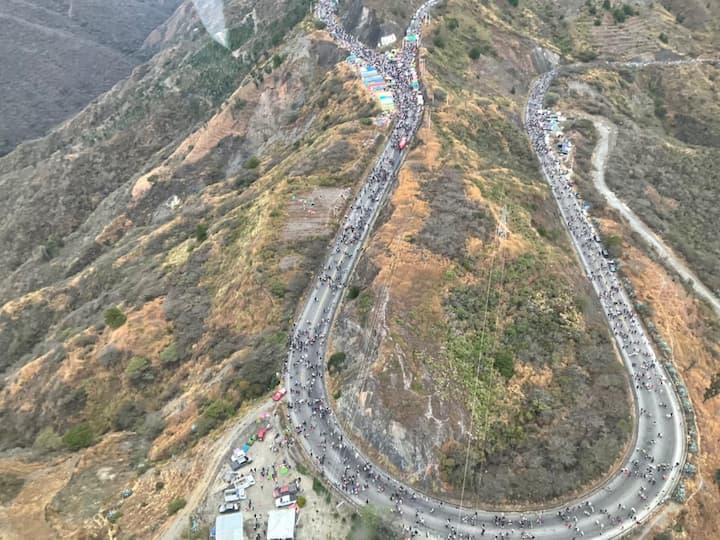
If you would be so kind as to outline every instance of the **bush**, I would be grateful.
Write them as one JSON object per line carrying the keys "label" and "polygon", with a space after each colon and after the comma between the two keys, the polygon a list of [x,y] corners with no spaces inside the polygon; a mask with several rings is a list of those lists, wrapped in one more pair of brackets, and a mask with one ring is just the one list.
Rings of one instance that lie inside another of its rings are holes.
{"label": "bush", "polygon": [[142,425],[138,430],[139,434],[148,441],[152,441],[160,435],[165,428],[165,422],[159,413],[151,413],[146,416]]}
{"label": "bush", "polygon": [[603,9],[607,10],[608,12],[611,8],[611,5],[610,0],[603,0],[603,4],[602,5]]}
{"label": "bush", "polygon": [[358,297],[361,291],[360,287],[356,285],[354,285],[349,288],[348,293],[348,299],[352,300]]}
{"label": "bush", "polygon": [[63,439],[52,429],[54,428],[48,426],[38,433],[33,444],[34,448],[42,450],[51,451],[60,450],[63,446]]}
{"label": "bush", "polygon": [[510,379],[514,373],[514,360],[512,354],[506,351],[501,351],[495,355],[494,364],[495,369],[506,379]]}
{"label": "bush", "polygon": [[131,400],[127,400],[122,402],[113,419],[113,428],[117,431],[126,431],[135,428],[144,417],[145,411],[141,403]]}
{"label": "bush", "polygon": [[284,297],[287,292],[287,286],[282,282],[278,281],[274,281],[270,286],[270,290],[273,295],[281,298]]}
{"label": "bush", "polygon": [[195,229],[194,236],[197,242],[201,243],[207,239],[208,224],[203,223],[197,224]]}
{"label": "bush", "polygon": [[283,58],[281,55],[275,54],[273,57],[273,68],[277,68],[278,67],[282,64],[283,60]]}
{"label": "bush", "polygon": [[305,507],[306,503],[307,502],[305,497],[301,495],[297,497],[297,505],[301,508]]}
{"label": "bush", "polygon": [[661,32],[658,37],[661,42],[667,44],[668,42],[668,37],[665,33]]}
{"label": "bush", "polygon": [[259,167],[260,163],[260,159],[254,156],[246,160],[244,164],[244,168],[249,169],[255,169]]}
{"label": "bush", "polygon": [[519,0],[508,0],[508,2],[511,6],[516,7],[518,7],[519,3]]}
{"label": "bush", "polygon": [[328,361],[328,371],[337,371],[341,370],[345,362],[346,358],[346,353],[342,352],[336,352],[331,355]]}
{"label": "bush", "polygon": [[120,327],[126,322],[127,318],[125,314],[117,307],[112,307],[105,311],[104,316],[104,320],[106,325],[113,329],[116,329]]}
{"label": "bush", "polygon": [[314,22],[314,27],[319,30],[322,30],[326,28],[326,23],[318,19],[315,19]]}
{"label": "bush", "polygon": [[441,49],[443,49],[444,48],[446,44],[445,40],[442,36],[438,35],[433,40],[433,44],[437,47]]}
{"label": "bush", "polygon": [[472,60],[477,60],[480,58],[481,54],[481,50],[478,46],[474,46],[469,50],[468,55]]}
{"label": "bush", "polygon": [[169,515],[173,515],[186,506],[187,502],[184,498],[176,498],[168,503],[167,510]]}
{"label": "bush", "polygon": [[12,501],[20,493],[26,481],[22,478],[13,474],[0,474],[0,504],[6,505]]}
{"label": "bush", "polygon": [[613,11],[613,17],[617,24],[618,23],[623,23],[627,19],[627,15],[626,14],[622,8],[615,8]]}
{"label": "bush", "polygon": [[125,373],[131,383],[136,384],[145,381],[149,381],[153,379],[153,376],[151,370],[152,366],[149,360],[143,357],[135,356],[130,361],[125,371]]}
{"label": "bush", "polygon": [[160,354],[160,359],[163,365],[172,364],[178,362],[179,358],[177,351],[177,345],[174,341],[166,347]]}
{"label": "bush", "polygon": [[91,446],[94,442],[94,434],[92,429],[88,423],[81,423],[69,429],[62,438],[64,444],[70,451],[76,451]]}

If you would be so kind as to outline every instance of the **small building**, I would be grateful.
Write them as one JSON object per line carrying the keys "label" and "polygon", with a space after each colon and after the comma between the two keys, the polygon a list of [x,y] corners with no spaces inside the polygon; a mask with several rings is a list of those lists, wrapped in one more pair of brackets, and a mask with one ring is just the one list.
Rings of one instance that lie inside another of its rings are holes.
{"label": "small building", "polygon": [[268,512],[267,540],[294,540],[294,534],[296,515],[295,510],[276,510]]}
{"label": "small building", "polygon": [[221,514],[216,517],[215,526],[215,540],[244,540],[243,527],[243,512],[235,512],[237,513]]}

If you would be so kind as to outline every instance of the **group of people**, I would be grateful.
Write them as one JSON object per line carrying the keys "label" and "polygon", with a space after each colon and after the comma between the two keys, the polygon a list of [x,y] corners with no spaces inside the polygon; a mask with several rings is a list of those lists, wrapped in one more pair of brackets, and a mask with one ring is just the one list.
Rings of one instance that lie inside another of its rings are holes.
{"label": "group of people", "polygon": [[[339,298],[338,292],[346,286],[355,258],[400,163],[399,140],[411,140],[422,116],[422,107],[416,98],[412,83],[418,50],[416,41],[407,39],[397,55],[380,54],[366,47],[342,28],[336,17],[334,0],[319,0],[316,14],[327,26],[327,30],[338,43],[391,81],[397,111],[390,141],[351,206],[330,250],[330,256],[317,277],[311,297],[299,322],[294,325],[289,345],[290,353],[285,365],[289,389],[289,416],[297,436],[326,478],[349,497],[366,504],[383,502],[403,521],[406,532],[413,537],[444,529],[449,540],[486,537],[534,539],[534,528],[544,526],[542,512],[535,517],[497,515],[492,519],[448,505],[406,488],[373,466],[354,446],[344,439],[343,431],[326,401],[324,353],[331,320]],[[625,353],[636,358],[634,375],[637,392],[656,392],[666,384],[644,331],[613,272],[610,262],[604,255],[593,226],[581,205],[546,127],[549,112],[542,109],[542,100],[555,73],[549,72],[531,90],[527,119],[530,137],[574,240],[580,246],[599,298]],[[588,502],[556,512],[557,526],[568,530],[566,538],[578,538],[586,535],[579,522],[593,523],[585,518],[593,516],[595,527],[602,532],[607,523],[614,526],[636,518],[635,508],[628,510],[621,505],[612,514],[606,509],[597,510]],[[638,481],[640,499],[646,499],[657,486],[659,476],[678,464],[654,464],[653,443],[636,450],[637,455],[625,475],[626,481]],[[426,11],[438,1],[431,0],[417,12],[407,33],[417,35]],[[662,436],[661,420],[643,417],[642,430],[649,421],[659,440]],[[355,411],[363,404],[355,403]]]}

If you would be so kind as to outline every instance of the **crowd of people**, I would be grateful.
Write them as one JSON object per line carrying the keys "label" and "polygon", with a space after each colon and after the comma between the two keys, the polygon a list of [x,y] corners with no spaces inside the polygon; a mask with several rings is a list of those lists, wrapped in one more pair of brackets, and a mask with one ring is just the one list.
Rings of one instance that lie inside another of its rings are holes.
{"label": "crowd of people", "polygon": [[[634,508],[596,509],[589,501],[557,512],[546,519],[541,512],[532,517],[521,514],[493,516],[458,508],[414,491],[397,482],[375,466],[344,438],[343,431],[326,400],[324,352],[332,318],[342,291],[346,286],[355,260],[399,166],[401,154],[398,144],[401,139],[411,140],[422,118],[422,106],[416,98],[412,83],[418,50],[416,40],[405,40],[400,53],[393,55],[378,53],[365,46],[345,30],[336,18],[334,0],[319,0],[316,13],[338,44],[376,69],[392,84],[397,111],[389,143],[354,200],[330,249],[329,257],[316,279],[313,291],[300,319],[294,325],[285,367],[289,393],[289,417],[298,438],[328,481],[356,502],[384,504],[396,515],[410,537],[429,536],[443,530],[449,540],[488,537],[534,539],[537,530],[552,522],[565,532],[556,538],[581,538],[586,532],[579,523],[593,524],[598,532],[607,527],[634,523],[637,514]],[[530,137],[571,234],[580,249],[603,308],[624,351],[635,358],[633,375],[637,392],[658,392],[668,383],[658,366],[646,335],[614,274],[610,261],[604,256],[597,234],[571,183],[547,126],[549,111],[542,109],[542,100],[555,73],[549,72],[531,90],[527,120]],[[652,442],[637,449],[630,468],[623,471],[625,481],[637,482],[641,501],[660,488],[669,470],[679,464],[656,463]],[[419,9],[408,28],[408,35],[417,35],[427,12],[438,0],[432,0]],[[641,429],[651,426],[662,437],[662,421],[672,417],[652,418],[641,414]]]}

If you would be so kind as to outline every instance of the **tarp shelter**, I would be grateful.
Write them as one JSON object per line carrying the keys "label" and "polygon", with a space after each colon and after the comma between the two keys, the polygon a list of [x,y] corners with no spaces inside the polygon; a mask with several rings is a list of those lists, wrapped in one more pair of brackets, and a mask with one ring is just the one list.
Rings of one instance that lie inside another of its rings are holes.
{"label": "tarp shelter", "polygon": [[410,42],[414,42],[418,41],[418,36],[413,34],[406,36],[406,38],[405,39]]}
{"label": "tarp shelter", "polygon": [[216,517],[215,526],[215,536],[216,540],[243,540],[243,516],[242,512],[235,512],[237,513],[221,514]]}
{"label": "tarp shelter", "polygon": [[293,510],[276,510],[268,512],[267,540],[294,540],[294,535],[296,512]]}

